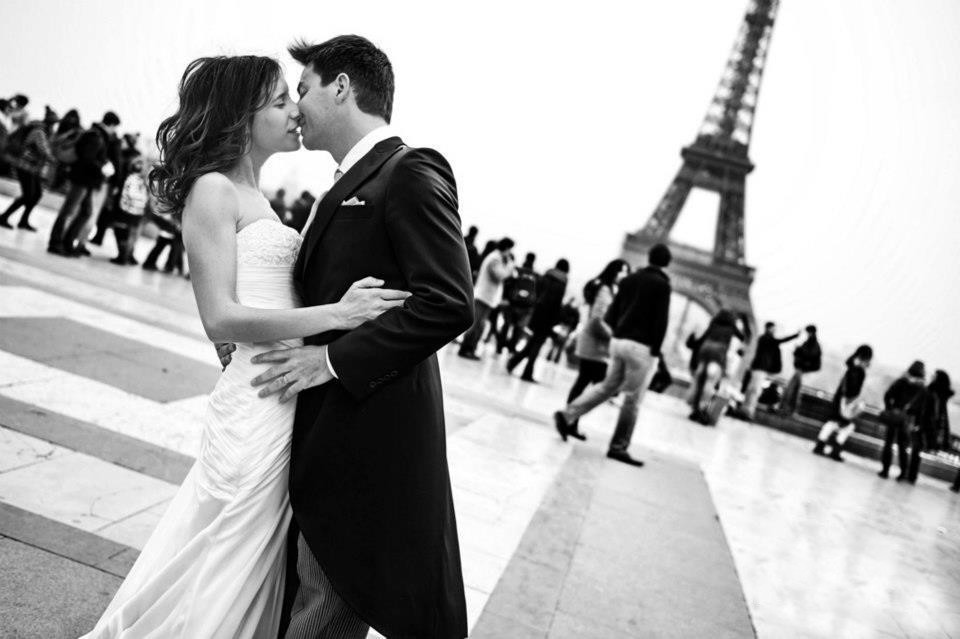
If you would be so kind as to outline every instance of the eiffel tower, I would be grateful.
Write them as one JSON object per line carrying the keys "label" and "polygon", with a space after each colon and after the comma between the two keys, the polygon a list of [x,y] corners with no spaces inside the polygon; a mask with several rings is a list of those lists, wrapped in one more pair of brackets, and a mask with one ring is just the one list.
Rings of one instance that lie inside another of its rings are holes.
{"label": "eiffel tower", "polygon": [[[748,156],[749,146],[759,90],[779,0],[752,0],[749,6],[717,90],[695,141],[681,150],[683,164],[645,226],[637,232],[626,235],[622,256],[633,265],[645,265],[648,249],[661,241],[671,248],[673,260],[669,269],[674,291],[701,305],[712,315],[722,307],[746,316],[751,325],[755,324],[749,293],[755,270],[745,262],[744,209],[746,176],[755,168]],[[708,251],[671,240],[669,236],[693,187],[717,193],[721,196],[713,251]]]}

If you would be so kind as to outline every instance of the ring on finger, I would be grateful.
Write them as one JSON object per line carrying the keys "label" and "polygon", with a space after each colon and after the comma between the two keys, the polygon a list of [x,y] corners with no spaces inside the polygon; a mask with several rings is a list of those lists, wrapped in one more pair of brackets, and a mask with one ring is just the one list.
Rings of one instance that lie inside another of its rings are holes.
{"label": "ring on finger", "polygon": [[288,383],[287,377],[286,374],[283,374],[280,379],[282,386],[286,386]]}

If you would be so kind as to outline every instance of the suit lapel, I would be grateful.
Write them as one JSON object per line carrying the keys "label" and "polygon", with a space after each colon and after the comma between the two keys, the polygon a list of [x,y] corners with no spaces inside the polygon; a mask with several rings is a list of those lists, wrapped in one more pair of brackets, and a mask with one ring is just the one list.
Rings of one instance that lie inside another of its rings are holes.
{"label": "suit lapel", "polygon": [[320,201],[316,214],[305,236],[302,249],[298,257],[297,271],[302,279],[317,243],[324,233],[339,205],[346,199],[373,174],[393,155],[402,148],[402,140],[395,136],[378,143],[337,181]]}

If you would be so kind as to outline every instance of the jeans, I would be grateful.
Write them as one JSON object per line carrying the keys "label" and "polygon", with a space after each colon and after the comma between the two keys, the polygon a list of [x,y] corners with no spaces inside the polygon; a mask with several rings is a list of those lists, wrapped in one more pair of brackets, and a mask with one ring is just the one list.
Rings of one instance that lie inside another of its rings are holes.
{"label": "jeans", "polygon": [[20,185],[21,193],[19,197],[14,200],[0,218],[6,221],[13,215],[20,206],[23,206],[23,212],[18,225],[25,226],[28,224],[29,216],[33,209],[40,200],[42,196],[42,182],[39,175],[20,169],[16,169],[16,175]]}
{"label": "jeans", "polygon": [[483,331],[493,309],[483,302],[479,300],[475,300],[475,315],[474,324],[464,337],[459,350],[461,353],[474,354],[477,346],[483,334]]}
{"label": "jeans", "polygon": [[799,406],[800,394],[802,383],[803,373],[799,371],[795,371],[786,385],[779,409],[779,413],[784,416],[790,416],[796,413]]}
{"label": "jeans", "polygon": [[622,452],[627,450],[635,427],[639,406],[650,380],[656,369],[655,363],[657,358],[652,355],[648,346],[631,340],[612,339],[610,345],[610,361],[606,377],[601,383],[589,389],[578,398],[564,408],[561,412],[567,424],[573,424],[581,417],[605,401],[620,393],[625,394],[615,430],[609,446],[610,451]]}
{"label": "jeans", "polygon": [[532,379],[535,362],[549,335],[546,333],[535,333],[526,343],[523,350],[511,356],[508,362],[508,369],[512,371],[520,362],[526,359],[527,363],[522,376],[527,379]]}
{"label": "jeans", "polygon": [[743,406],[745,414],[752,419],[754,418],[758,403],[758,401],[763,389],[770,378],[770,373],[760,370],[751,370],[751,376]]}
{"label": "jeans", "polygon": [[99,210],[106,193],[104,186],[94,188],[72,183],[52,228],[49,243],[50,248],[62,250],[72,250],[77,242],[83,243],[86,238],[81,236],[82,231],[87,225],[95,210]]}

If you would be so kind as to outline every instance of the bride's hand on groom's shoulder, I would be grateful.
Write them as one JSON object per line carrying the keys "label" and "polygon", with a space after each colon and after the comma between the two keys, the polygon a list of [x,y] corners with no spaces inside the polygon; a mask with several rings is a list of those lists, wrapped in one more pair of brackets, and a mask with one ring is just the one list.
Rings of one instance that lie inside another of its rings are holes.
{"label": "bride's hand on groom's shoulder", "polygon": [[254,378],[251,383],[254,387],[263,386],[257,395],[262,398],[278,393],[282,393],[278,401],[282,403],[294,398],[300,391],[327,383],[335,378],[327,365],[326,346],[302,346],[294,348],[270,351],[256,355],[250,361],[255,364],[273,364],[268,370]]}
{"label": "bride's hand on groom's shoulder", "polygon": [[385,282],[379,278],[367,277],[353,283],[337,305],[338,315],[337,328],[347,330],[355,328],[370,320],[374,319],[390,309],[402,306],[404,302],[411,294],[407,292],[393,289],[381,288]]}
{"label": "bride's hand on groom's shoulder", "polygon": [[236,344],[225,342],[215,343],[215,346],[218,358],[222,366],[222,371],[225,371],[226,367],[232,362],[232,354],[236,349]]}

